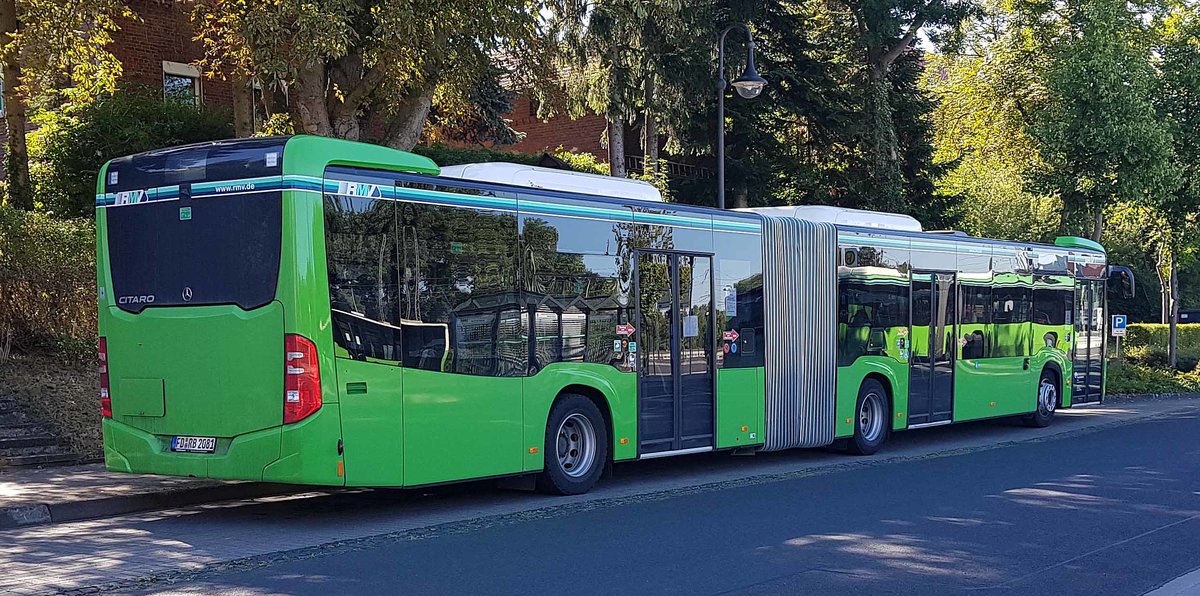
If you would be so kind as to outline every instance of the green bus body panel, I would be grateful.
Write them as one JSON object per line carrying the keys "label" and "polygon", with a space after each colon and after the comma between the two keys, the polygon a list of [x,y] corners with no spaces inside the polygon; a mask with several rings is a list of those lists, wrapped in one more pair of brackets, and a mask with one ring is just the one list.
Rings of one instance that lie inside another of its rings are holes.
{"label": "green bus body panel", "polygon": [[1103,246],[1099,243],[1086,238],[1071,236],[1060,236],[1055,238],[1054,245],[1067,248],[1077,248],[1097,251],[1102,253],[1106,252]]}
{"label": "green bus body panel", "polygon": [[1029,370],[1025,369],[1025,357],[996,357],[968,360],[955,361],[953,416],[954,422],[1032,412],[1036,406],[1036,374],[1031,363]]}
{"label": "green bus body panel", "polygon": [[[544,444],[547,420],[553,400],[563,391],[576,387],[597,393],[606,401],[612,424],[611,449],[614,461],[632,459],[637,456],[637,427],[636,374],[623,372],[607,364],[558,362],[547,365],[534,376],[524,378],[523,437],[523,471],[537,471],[543,469],[545,450],[551,447]],[[622,437],[629,439],[625,445],[619,444]],[[537,453],[530,453],[529,448],[537,448]]]}
{"label": "green bus body panel", "polygon": [[406,368],[403,374],[403,451],[404,485],[417,485],[517,473],[523,470],[522,452],[524,379],[462,375]]}
{"label": "green bus body panel", "polygon": [[716,448],[731,448],[763,444],[764,404],[764,379],[762,366],[752,368],[725,368],[717,370],[716,425]]}
{"label": "green bus body panel", "polygon": [[341,422],[345,453],[345,476],[347,483],[354,485],[383,486],[402,486],[404,482],[403,468],[404,406],[402,386],[404,370],[395,364],[385,364],[337,358],[337,374],[340,396]]}
{"label": "green bus body panel", "polygon": [[[1070,355],[1072,351],[1073,330],[1072,325],[1051,325],[1032,323],[1034,344],[1037,350],[1032,361],[1031,369],[1039,372],[1050,363],[1057,364],[1061,374],[1060,385],[1060,395],[1063,407],[1071,407],[1071,398],[1072,361]],[[1047,337],[1051,333],[1056,339],[1053,345],[1047,345]]]}
{"label": "green bus body panel", "polygon": [[135,315],[113,307],[105,315],[114,420],[153,434],[232,437],[282,424],[283,375],[282,370],[284,313],[280,302],[274,302],[249,312],[233,306],[149,308]]}
{"label": "green bus body panel", "polygon": [[345,484],[345,477],[339,475],[339,464],[343,463],[337,451],[337,443],[341,436],[340,410],[337,403],[326,403],[315,414],[299,422],[281,427],[281,458],[267,466],[262,473],[262,481],[299,484],[331,485],[335,486]]}
{"label": "green bus body panel", "polygon": [[897,430],[905,429],[906,425],[908,394],[909,366],[907,362],[888,356],[861,356],[848,366],[839,367],[837,371],[836,387],[835,422],[835,436],[839,438],[852,436],[854,432],[854,422],[858,393],[864,380],[871,374],[881,377],[885,380],[885,388],[890,390],[892,398],[892,429]]}
{"label": "green bus body panel", "polygon": [[169,449],[169,438],[158,436],[106,418],[103,422],[105,457],[107,468],[114,471],[255,481],[264,480],[264,467],[279,459],[281,450],[281,427],[276,427],[242,435],[229,439],[218,439],[216,452],[212,454],[173,453]]}
{"label": "green bus body panel", "polygon": [[439,175],[440,169],[436,163],[426,157],[377,145],[316,136],[300,135],[289,138],[284,146],[282,169],[284,175],[303,175],[321,177],[329,165],[343,165],[395,171]]}

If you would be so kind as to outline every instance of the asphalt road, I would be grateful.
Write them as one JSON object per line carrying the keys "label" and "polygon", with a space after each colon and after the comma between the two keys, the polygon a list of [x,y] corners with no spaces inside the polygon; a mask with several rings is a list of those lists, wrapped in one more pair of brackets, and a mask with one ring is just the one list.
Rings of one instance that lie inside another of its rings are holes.
{"label": "asphalt road", "polygon": [[[619,498],[545,508],[318,547],[210,568],[174,583],[142,584],[144,593],[313,594],[725,594],[827,593],[898,594],[975,593],[990,594],[1143,594],[1200,567],[1200,417],[1194,409],[1182,415],[1098,429],[1091,432],[935,457],[899,459],[810,475],[786,475],[694,491],[678,490],[651,499]],[[466,499],[467,486],[434,496],[405,493],[397,497],[340,495],[303,509],[295,523],[344,508],[368,508],[381,497],[396,507],[396,500]]]}

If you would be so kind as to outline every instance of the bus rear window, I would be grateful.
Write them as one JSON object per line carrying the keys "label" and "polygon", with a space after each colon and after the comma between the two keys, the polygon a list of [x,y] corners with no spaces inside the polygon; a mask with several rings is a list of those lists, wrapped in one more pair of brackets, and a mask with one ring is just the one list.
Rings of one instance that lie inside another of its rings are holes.
{"label": "bus rear window", "polygon": [[124,310],[137,313],[147,307],[233,304],[247,310],[265,305],[274,299],[280,265],[282,208],[280,191],[262,192],[137,204],[106,208],[110,268],[114,301]]}

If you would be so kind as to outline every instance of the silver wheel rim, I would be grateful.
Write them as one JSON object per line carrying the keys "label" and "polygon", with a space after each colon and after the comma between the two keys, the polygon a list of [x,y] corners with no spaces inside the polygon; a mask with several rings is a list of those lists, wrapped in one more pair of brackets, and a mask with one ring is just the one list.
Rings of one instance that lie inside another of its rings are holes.
{"label": "silver wheel rim", "polygon": [[1057,390],[1054,384],[1048,380],[1042,380],[1039,387],[1039,393],[1038,406],[1039,414],[1045,416],[1053,414],[1057,405]]}
{"label": "silver wheel rim", "polygon": [[587,417],[578,413],[573,413],[565,418],[560,424],[556,436],[556,456],[560,469],[568,476],[574,478],[582,477],[588,474],[594,464],[594,455],[596,451],[596,435],[593,425]]}
{"label": "silver wheel rim", "polygon": [[883,432],[884,416],[881,397],[877,394],[872,392],[865,396],[858,412],[859,431],[863,439],[869,442],[875,442]]}

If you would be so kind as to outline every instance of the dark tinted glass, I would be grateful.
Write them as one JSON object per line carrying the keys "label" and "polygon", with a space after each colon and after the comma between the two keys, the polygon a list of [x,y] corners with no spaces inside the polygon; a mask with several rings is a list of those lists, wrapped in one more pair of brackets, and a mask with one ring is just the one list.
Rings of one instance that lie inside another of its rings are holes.
{"label": "dark tinted glass", "polygon": [[629,304],[630,272],[628,261],[631,249],[623,239],[630,226],[615,222],[523,215],[521,219],[521,270],[522,300],[533,317],[530,370],[535,371],[555,362],[593,362],[628,367],[629,337],[617,333],[618,325],[632,322],[633,312]]}
{"label": "dark tinted glass", "polygon": [[843,277],[839,282],[839,366],[851,365],[861,355],[897,355],[901,348],[894,343],[907,331],[909,315],[909,288],[907,284],[873,282]]}
{"label": "dark tinted glass", "polygon": [[961,285],[959,289],[962,305],[960,316],[960,331],[964,340],[961,357],[965,359],[973,359],[986,358],[991,355],[991,337],[993,333],[991,312],[993,305],[992,288],[984,286]]}
{"label": "dark tinted glass", "polygon": [[327,262],[335,342],[355,359],[401,360],[401,326],[398,290],[395,201],[391,201],[343,196],[326,195],[324,202]]}
{"label": "dark tinted glass", "polygon": [[528,322],[517,292],[517,225],[515,213],[400,203],[398,237],[401,272],[401,318],[423,327],[419,332],[405,333],[403,345],[406,365],[430,370],[487,376],[520,376],[526,373],[528,352]]}
{"label": "dark tinted glass", "polygon": [[198,144],[144,153],[115,160],[109,165],[105,182],[107,193],[205,181],[215,181],[280,175],[282,164],[282,151],[287,137],[271,137]]}
{"label": "dark tinted glass", "polygon": [[1069,314],[1072,307],[1073,291],[1069,288],[1035,288],[1033,295],[1034,304],[1033,319],[1034,324],[1059,326],[1069,324],[1070,320]]}
{"label": "dark tinted glass", "polygon": [[1030,326],[1032,305],[1032,291],[1029,287],[1009,286],[995,286],[993,290],[993,308],[994,334],[992,353],[993,357],[1029,356],[1031,334],[1032,330]]}
{"label": "dark tinted glass", "polygon": [[106,208],[112,290],[119,308],[136,313],[149,306],[234,304],[248,310],[265,305],[274,299],[280,266],[281,212],[280,192],[274,191],[186,200],[153,202]]}

